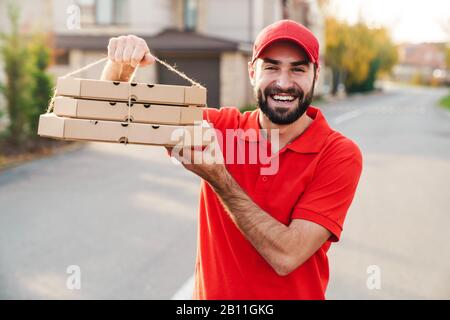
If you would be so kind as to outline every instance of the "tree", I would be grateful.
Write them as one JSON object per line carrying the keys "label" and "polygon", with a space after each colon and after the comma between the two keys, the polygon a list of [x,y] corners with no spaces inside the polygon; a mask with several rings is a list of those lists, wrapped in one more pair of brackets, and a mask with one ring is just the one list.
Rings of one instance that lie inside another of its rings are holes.
{"label": "tree", "polygon": [[346,77],[344,81],[347,92],[353,92],[352,88],[366,80],[368,76],[372,61],[376,56],[374,40],[370,35],[370,32],[367,26],[362,23],[359,23],[349,28],[349,34],[346,51],[346,55],[343,63],[343,67],[346,72]]}
{"label": "tree", "polygon": [[332,94],[334,95],[337,93],[338,85],[342,76],[344,71],[343,64],[347,50],[348,36],[349,29],[347,25],[343,23],[332,17],[328,17],[326,20],[326,28],[325,32],[326,42],[326,48],[325,63],[329,66],[331,70],[333,75],[332,80]]}
{"label": "tree", "polygon": [[[350,77],[346,81],[346,88],[347,92],[364,92],[374,90],[374,85],[377,78],[380,73],[389,73],[397,62],[398,59],[396,46],[392,42],[386,29],[382,28],[370,29],[365,26],[355,32],[360,32],[359,38],[356,36],[354,37],[360,41],[362,47],[369,52],[364,53],[366,61],[359,61],[365,68],[361,68],[357,74],[350,72]],[[367,40],[365,41],[361,41],[361,36]]]}
{"label": "tree", "polygon": [[28,120],[30,131],[30,136],[36,137],[38,126],[39,116],[46,111],[52,94],[53,82],[52,78],[46,71],[49,65],[51,54],[49,47],[46,42],[46,38],[42,35],[37,34],[34,37],[30,45],[29,50],[30,56],[29,65],[31,81],[31,85],[30,89],[32,98],[28,115]]}
{"label": "tree", "polygon": [[11,27],[9,32],[0,34],[1,39],[0,56],[4,61],[5,67],[6,82],[5,85],[0,86],[0,90],[6,98],[7,111],[9,118],[9,125],[5,134],[6,142],[16,149],[23,150],[31,147],[37,135],[37,129],[40,114],[44,113],[47,108],[49,100],[52,94],[52,89],[53,83],[52,78],[46,71],[49,65],[51,52],[45,36],[41,34],[36,34],[32,36],[27,36],[19,31],[19,8],[11,3],[8,8],[8,13]]}
{"label": "tree", "polygon": [[395,47],[389,37],[387,30],[383,28],[375,29],[371,29],[362,22],[352,25],[342,22],[331,16],[326,19],[326,51],[325,60],[327,65],[331,68],[333,76],[332,90],[332,94],[336,94],[339,82],[344,82],[347,92],[352,92],[369,91],[374,89],[374,84],[379,72],[389,72],[397,60],[397,52]]}
{"label": "tree", "polygon": [[2,42],[0,49],[0,55],[4,62],[5,66],[6,83],[2,88],[2,92],[6,99],[7,110],[9,118],[9,124],[6,134],[7,139],[14,144],[20,144],[26,139],[27,127],[27,111],[29,107],[29,90],[25,90],[29,85],[29,80],[27,76],[27,67],[26,63],[27,57],[27,52],[25,36],[19,32],[19,8],[11,2],[8,7],[8,14],[11,30],[8,34],[2,33],[0,35]]}

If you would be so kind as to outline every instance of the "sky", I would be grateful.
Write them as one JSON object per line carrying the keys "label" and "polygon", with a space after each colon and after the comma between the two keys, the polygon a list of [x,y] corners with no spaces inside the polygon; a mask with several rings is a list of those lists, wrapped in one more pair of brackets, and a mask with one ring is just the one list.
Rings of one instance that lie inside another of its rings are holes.
{"label": "sky", "polygon": [[422,42],[446,42],[450,41],[450,0],[361,0],[331,0],[331,6],[338,17],[346,20],[351,23],[357,22],[360,15],[369,25],[378,26],[384,26],[390,28],[392,38],[396,43],[403,42],[419,43]]}

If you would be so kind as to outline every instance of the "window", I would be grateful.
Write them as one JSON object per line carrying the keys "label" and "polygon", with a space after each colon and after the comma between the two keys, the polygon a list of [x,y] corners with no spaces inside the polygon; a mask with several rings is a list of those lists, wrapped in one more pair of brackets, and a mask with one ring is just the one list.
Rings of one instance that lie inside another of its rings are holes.
{"label": "window", "polygon": [[195,31],[197,26],[198,12],[198,1],[196,0],[185,0],[183,1],[184,23],[184,30],[187,31]]}
{"label": "window", "polygon": [[81,14],[81,26],[104,25],[121,25],[128,24],[129,20],[129,5],[128,0],[78,0],[77,3],[80,8]]}
{"label": "window", "polygon": [[96,14],[96,23],[100,25],[108,25],[127,24],[129,20],[128,17],[128,0],[96,0],[95,12]]}
{"label": "window", "polygon": [[78,0],[77,3],[80,9],[80,23],[82,27],[85,26],[94,25],[95,23],[95,0]]}

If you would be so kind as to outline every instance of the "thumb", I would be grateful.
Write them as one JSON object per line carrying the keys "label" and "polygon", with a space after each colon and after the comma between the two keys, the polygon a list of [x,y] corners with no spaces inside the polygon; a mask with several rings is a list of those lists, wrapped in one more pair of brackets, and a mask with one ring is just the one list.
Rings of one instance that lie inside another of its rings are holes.
{"label": "thumb", "polygon": [[145,66],[150,65],[154,63],[155,63],[156,60],[155,59],[150,53],[146,53],[143,59],[141,60],[140,65],[141,66]]}

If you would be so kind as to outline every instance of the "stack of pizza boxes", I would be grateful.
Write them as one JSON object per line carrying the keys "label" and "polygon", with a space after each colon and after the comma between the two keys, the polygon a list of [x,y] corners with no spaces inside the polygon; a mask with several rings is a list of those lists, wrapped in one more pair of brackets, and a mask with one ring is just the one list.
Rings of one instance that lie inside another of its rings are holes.
{"label": "stack of pizza boxes", "polygon": [[167,146],[183,145],[198,146],[208,144],[204,141],[204,132],[207,128],[207,124],[202,123],[202,110],[206,105],[206,89],[198,86],[182,86],[128,82],[83,79],[71,77],[62,77],[57,80],[56,93],[53,104],[53,113],[42,114],[39,121],[38,134],[42,136],[70,140],[98,141],[137,144],[143,144]]}

